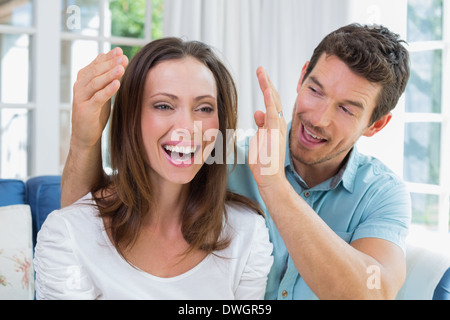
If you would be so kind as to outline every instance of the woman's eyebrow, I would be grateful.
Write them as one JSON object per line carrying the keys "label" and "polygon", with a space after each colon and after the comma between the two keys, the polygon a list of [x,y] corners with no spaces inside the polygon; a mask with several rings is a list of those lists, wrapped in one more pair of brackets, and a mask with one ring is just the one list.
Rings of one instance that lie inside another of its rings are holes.
{"label": "woman's eyebrow", "polygon": [[178,97],[175,95],[169,93],[159,92],[154,94],[149,98],[153,98],[160,95],[166,96],[174,100],[178,100]]}
{"label": "woman's eyebrow", "polygon": [[207,94],[208,95],[205,95],[199,96],[194,99],[197,101],[206,99],[210,99],[217,100],[217,98],[215,96]]}
{"label": "woman's eyebrow", "polygon": [[[157,96],[162,95],[170,98],[174,100],[179,100],[179,97],[173,94],[163,92],[159,92],[151,96],[150,98],[153,98]],[[205,99],[210,99],[217,100],[217,98],[216,97],[212,95],[206,94],[207,95],[202,95],[194,98],[195,101],[199,101]]]}

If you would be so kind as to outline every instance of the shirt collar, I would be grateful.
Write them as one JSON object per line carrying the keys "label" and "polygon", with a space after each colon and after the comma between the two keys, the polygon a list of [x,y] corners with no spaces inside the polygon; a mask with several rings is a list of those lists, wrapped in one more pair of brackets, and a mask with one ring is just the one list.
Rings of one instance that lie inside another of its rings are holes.
{"label": "shirt collar", "polygon": [[[334,189],[342,182],[343,187],[349,192],[353,194],[355,180],[358,167],[359,159],[359,153],[355,145],[347,158],[346,162],[335,176],[328,180],[327,182],[329,189]],[[302,183],[306,185],[303,180],[298,174],[295,170],[290,154],[289,140],[291,129],[292,123],[290,122],[287,127],[286,155],[285,158],[285,169],[289,169],[299,177]],[[323,186],[323,183],[319,185],[319,186]]]}
{"label": "shirt collar", "polygon": [[357,172],[359,159],[359,154],[355,145],[349,154],[345,163],[340,170],[331,180],[330,185],[332,189],[336,188],[338,184],[342,181],[343,186],[348,192],[353,193],[354,189],[355,180]]}
{"label": "shirt collar", "polygon": [[290,121],[287,126],[287,131],[286,144],[285,163],[285,168],[287,167],[291,167],[293,170],[293,163],[291,166],[290,148],[289,142],[290,140],[290,135],[292,123]]}

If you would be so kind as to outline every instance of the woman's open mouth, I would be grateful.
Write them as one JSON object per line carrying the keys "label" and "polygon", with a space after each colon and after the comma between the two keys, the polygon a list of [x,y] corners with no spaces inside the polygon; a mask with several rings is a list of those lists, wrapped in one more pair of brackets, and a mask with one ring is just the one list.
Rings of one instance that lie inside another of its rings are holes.
{"label": "woman's open mouth", "polygon": [[184,167],[192,165],[194,163],[195,155],[201,148],[200,146],[190,145],[184,145],[166,144],[162,146],[166,156],[170,163],[177,167]]}

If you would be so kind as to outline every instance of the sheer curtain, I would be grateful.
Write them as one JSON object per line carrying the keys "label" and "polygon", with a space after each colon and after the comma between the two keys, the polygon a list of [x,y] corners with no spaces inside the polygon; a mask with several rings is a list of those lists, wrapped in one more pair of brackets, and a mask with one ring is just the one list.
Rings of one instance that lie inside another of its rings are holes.
{"label": "sheer curtain", "polygon": [[255,128],[253,115],[256,110],[264,110],[263,100],[256,77],[257,66],[263,66],[268,72],[282,99],[286,120],[290,121],[296,94],[297,85],[303,65],[310,57],[314,48],[326,34],[347,22],[347,0],[177,0],[164,0],[164,36],[177,36],[189,40],[200,40],[214,47],[232,72],[238,88],[239,100],[239,128],[244,130]]}

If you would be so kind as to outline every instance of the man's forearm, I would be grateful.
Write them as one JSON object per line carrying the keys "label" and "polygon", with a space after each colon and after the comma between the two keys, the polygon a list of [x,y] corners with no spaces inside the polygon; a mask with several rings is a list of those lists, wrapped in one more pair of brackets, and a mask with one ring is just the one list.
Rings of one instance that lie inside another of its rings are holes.
{"label": "man's forearm", "polygon": [[[376,265],[383,268],[373,257],[356,249],[340,238],[296,192],[290,185],[288,181],[268,190],[260,190],[261,195],[295,265],[304,280],[314,293],[321,299],[368,299],[384,298],[388,296],[384,290],[368,290],[367,283],[367,267]],[[384,286],[389,290],[389,286]]]}
{"label": "man's forearm", "polygon": [[72,128],[72,133],[70,149],[62,177],[62,188],[61,201],[62,207],[72,204],[96,187],[101,185],[107,177],[102,168],[101,143],[101,137],[110,115],[111,109],[111,98],[116,94],[120,87],[120,79],[123,75],[128,64],[128,59],[121,48],[117,47],[105,54],[101,53],[88,65],[80,70],[77,75],[77,79],[73,87]]}
{"label": "man's forearm", "polygon": [[98,184],[104,179],[106,175],[103,170],[102,165],[101,144],[101,140],[92,148],[80,150],[72,145],[71,146],[62,176],[61,187],[61,206],[65,207],[72,204],[79,199],[88,193],[94,186]]}

